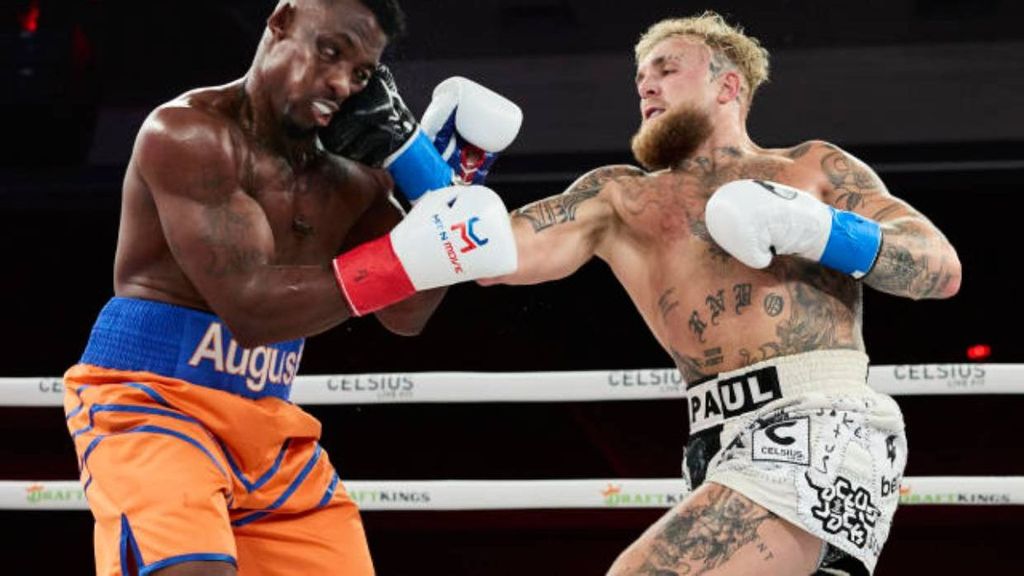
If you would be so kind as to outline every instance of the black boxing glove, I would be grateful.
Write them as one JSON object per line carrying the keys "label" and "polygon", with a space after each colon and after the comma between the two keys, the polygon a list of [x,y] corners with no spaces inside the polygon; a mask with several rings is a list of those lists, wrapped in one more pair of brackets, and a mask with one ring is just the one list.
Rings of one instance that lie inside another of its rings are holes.
{"label": "black boxing glove", "polygon": [[390,154],[401,147],[416,131],[419,124],[400,96],[390,70],[380,63],[363,90],[344,101],[327,126],[320,130],[319,135],[322,143],[328,151],[371,166],[380,167]]}
{"label": "black boxing glove", "polygon": [[320,140],[328,151],[371,166],[386,168],[392,175],[399,189],[409,202],[415,202],[423,193],[451,185],[453,172],[433,146],[400,96],[391,72],[385,65],[380,63],[365,88],[344,101],[327,126],[319,131]]}

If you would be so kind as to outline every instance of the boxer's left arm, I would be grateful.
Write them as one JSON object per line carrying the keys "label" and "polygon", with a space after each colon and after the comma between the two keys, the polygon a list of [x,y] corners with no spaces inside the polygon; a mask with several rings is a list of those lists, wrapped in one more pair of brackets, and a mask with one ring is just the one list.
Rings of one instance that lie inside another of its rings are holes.
{"label": "boxer's left arm", "polygon": [[831,144],[821,143],[817,146],[818,165],[826,179],[822,200],[838,209],[854,212],[878,223],[881,229],[881,245],[873,267],[863,279],[868,286],[890,294],[917,299],[950,297],[958,292],[961,280],[961,265],[956,251],[942,232],[926,217],[906,202],[892,195],[875,171],[854,156]]}
{"label": "boxer's left arm", "polygon": [[792,255],[806,258],[863,281],[877,290],[914,299],[951,297],[960,289],[961,267],[955,250],[934,224],[907,203],[890,194],[878,176],[865,164],[834,146],[824,143],[812,143],[800,147],[791,171],[800,180],[813,183],[814,193],[776,182],[748,179],[731,181],[716,190],[706,204],[705,218],[709,233],[720,246],[744,264],[757,269],[768,267],[776,255]]}
{"label": "boxer's left arm", "polygon": [[506,284],[524,285],[556,280],[569,276],[601,250],[610,232],[617,224],[617,215],[611,198],[615,177],[643,175],[641,170],[632,166],[618,165],[595,169],[579,178],[562,193],[524,206],[511,213],[512,230],[515,237],[518,257],[518,267],[516,273],[477,281],[481,285]]}
{"label": "boxer's left arm", "polygon": [[[376,317],[384,327],[395,334],[405,336],[415,336],[421,332],[443,298],[448,287],[440,287],[419,292],[403,300],[375,312]],[[358,220],[347,236],[341,250],[343,252],[388,232],[404,218],[404,212],[394,197],[389,194],[379,194],[377,199]]]}

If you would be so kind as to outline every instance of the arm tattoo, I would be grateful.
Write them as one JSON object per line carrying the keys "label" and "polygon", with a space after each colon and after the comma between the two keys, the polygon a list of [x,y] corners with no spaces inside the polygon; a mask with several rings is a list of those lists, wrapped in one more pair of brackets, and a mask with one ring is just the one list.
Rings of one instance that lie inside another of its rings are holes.
{"label": "arm tattoo", "polygon": [[815,144],[811,142],[805,142],[787,151],[786,156],[792,159],[797,159],[805,155]]}
{"label": "arm tattoo", "polygon": [[943,292],[952,280],[952,275],[945,270],[940,259],[938,269],[934,269],[928,256],[929,251],[929,241],[920,235],[913,222],[904,222],[897,225],[895,231],[887,231],[882,238],[882,245],[874,267],[865,280],[868,285],[878,290],[897,295],[904,295],[914,298],[927,298]]}
{"label": "arm tattoo", "polygon": [[533,203],[516,210],[512,214],[512,218],[523,218],[529,221],[536,234],[555,225],[575,220],[578,207],[583,202],[599,194],[605,184],[614,178],[626,176],[642,176],[646,172],[633,166],[617,165],[593,170],[576,181],[563,194]]}
{"label": "arm tattoo", "polygon": [[591,188],[600,187],[609,181],[615,178],[625,176],[642,176],[646,174],[643,170],[634,166],[624,165],[617,165],[596,169],[584,175],[577,181],[573,183],[566,193]]}
{"label": "arm tattoo", "polygon": [[562,195],[550,198],[518,209],[513,212],[513,218],[523,218],[529,221],[536,233],[540,232],[555,225],[575,220],[578,207],[581,203],[597,195],[601,188],[596,187],[577,190],[571,190]]}
{"label": "arm tattoo", "polygon": [[870,216],[875,221],[881,222],[891,216],[905,211],[901,205],[893,203],[880,209]]}
{"label": "arm tattoo", "polygon": [[[947,266],[949,262],[945,255],[946,240],[923,216],[902,203],[892,200],[876,210],[870,216],[873,220],[886,223],[880,251],[873,269],[863,281],[871,287],[891,294],[913,298],[925,298],[934,297],[944,293],[954,278]],[[830,146],[831,150],[821,161],[822,168],[836,192],[835,205],[841,209],[854,210],[865,206],[865,196],[885,191],[881,181],[869,170],[841,151]]]}
{"label": "arm tattoo", "polygon": [[902,292],[910,288],[916,278],[926,271],[926,263],[923,259],[916,261],[910,251],[904,247],[894,243],[889,238],[883,237],[883,245],[873,271],[871,285],[876,288],[887,292],[891,291]]}
{"label": "arm tattoo", "polygon": [[880,190],[880,181],[867,170],[841,151],[835,150],[826,155],[821,161],[822,169],[829,180],[837,195],[835,204],[845,210],[856,210],[863,202],[863,194],[876,192]]}

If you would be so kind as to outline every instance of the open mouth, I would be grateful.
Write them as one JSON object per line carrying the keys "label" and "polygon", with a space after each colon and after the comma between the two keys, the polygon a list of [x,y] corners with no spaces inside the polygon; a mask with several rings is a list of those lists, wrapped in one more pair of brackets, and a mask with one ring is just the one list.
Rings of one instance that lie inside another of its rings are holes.
{"label": "open mouth", "polygon": [[333,102],[321,99],[317,99],[312,102],[312,106],[314,117],[318,125],[325,126],[330,122],[331,118],[338,108],[337,104]]}
{"label": "open mouth", "polygon": [[664,113],[666,109],[658,107],[651,107],[644,110],[643,115],[644,119],[648,120],[658,116]]}

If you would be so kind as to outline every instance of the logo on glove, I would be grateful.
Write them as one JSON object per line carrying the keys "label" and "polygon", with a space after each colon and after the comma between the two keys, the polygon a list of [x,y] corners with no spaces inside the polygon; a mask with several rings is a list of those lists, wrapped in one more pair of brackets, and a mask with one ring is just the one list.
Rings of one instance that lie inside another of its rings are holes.
{"label": "logo on glove", "polygon": [[488,243],[489,239],[478,237],[473,226],[481,219],[475,216],[464,222],[457,223],[451,226],[452,231],[458,232],[465,245],[460,250],[461,253],[466,253]]}
{"label": "logo on glove", "polygon": [[467,143],[466,147],[460,151],[460,155],[457,174],[454,176],[457,180],[456,184],[468,185],[476,182],[478,172],[482,170],[487,159],[486,153],[482,149]]}

